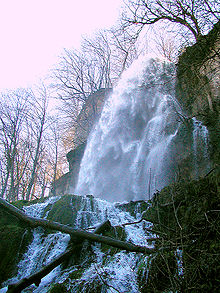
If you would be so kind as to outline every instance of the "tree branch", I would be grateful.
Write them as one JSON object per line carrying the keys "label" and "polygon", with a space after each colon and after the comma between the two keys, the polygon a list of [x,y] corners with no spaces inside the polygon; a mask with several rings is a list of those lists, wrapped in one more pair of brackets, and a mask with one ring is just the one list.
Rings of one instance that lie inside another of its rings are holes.
{"label": "tree branch", "polygon": [[45,219],[35,218],[28,216],[23,212],[19,209],[8,203],[4,199],[0,198],[0,206],[7,210],[11,214],[12,214],[33,228],[40,226],[44,228],[49,229],[56,230],[68,234],[70,234],[73,239],[79,239],[83,240],[86,239],[92,242],[98,242],[124,250],[132,252],[138,252],[146,254],[150,254],[157,251],[155,249],[137,245],[108,237],[95,234],[85,231],[81,230],[77,230],[65,225],[61,224],[57,222],[50,221]]}
{"label": "tree branch", "polygon": [[[16,283],[12,284],[8,286],[8,293],[19,293],[24,289],[34,283],[37,286],[39,286],[41,279],[51,272],[53,269],[62,263],[67,259],[73,254],[75,253],[79,253],[81,242],[80,240],[72,242],[72,246],[48,264],[46,265],[37,272],[29,276],[22,279]],[[106,221],[102,223],[94,230],[94,233],[99,234],[106,230],[110,229],[112,227],[109,221]]]}
{"label": "tree branch", "polygon": [[78,246],[77,245],[67,250],[55,259],[45,266],[42,269],[35,273],[31,275],[20,280],[19,282],[10,285],[9,284],[7,293],[19,293],[24,289],[34,283],[37,286],[39,286],[41,279],[51,272],[53,269],[59,265],[72,254],[75,252]]}

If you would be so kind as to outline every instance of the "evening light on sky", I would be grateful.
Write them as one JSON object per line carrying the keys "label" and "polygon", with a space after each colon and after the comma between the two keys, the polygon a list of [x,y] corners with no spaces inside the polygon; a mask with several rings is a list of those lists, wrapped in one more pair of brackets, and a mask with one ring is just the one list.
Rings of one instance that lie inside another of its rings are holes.
{"label": "evening light on sky", "polygon": [[58,60],[58,56],[62,54],[63,48],[76,48],[80,46],[81,35],[91,34],[96,30],[100,28],[108,28],[115,24],[117,19],[122,2],[122,0],[27,0],[0,0],[0,38],[1,42],[0,49],[0,91],[6,88],[13,88],[30,86],[48,73],[48,71]]}

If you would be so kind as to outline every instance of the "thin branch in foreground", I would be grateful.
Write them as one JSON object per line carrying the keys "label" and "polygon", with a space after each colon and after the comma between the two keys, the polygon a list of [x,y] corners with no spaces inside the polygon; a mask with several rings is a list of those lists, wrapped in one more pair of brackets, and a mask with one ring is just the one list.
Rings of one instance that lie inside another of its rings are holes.
{"label": "thin branch in foreground", "polygon": [[97,267],[95,264],[94,267],[98,276],[103,284],[111,289],[113,289],[113,290],[118,292],[121,293],[118,289],[111,285],[107,283],[99,272]]}
{"label": "thin branch in foreground", "polygon": [[144,219],[143,218],[139,220],[140,221],[126,223],[122,224],[122,226],[131,225],[141,223]]}

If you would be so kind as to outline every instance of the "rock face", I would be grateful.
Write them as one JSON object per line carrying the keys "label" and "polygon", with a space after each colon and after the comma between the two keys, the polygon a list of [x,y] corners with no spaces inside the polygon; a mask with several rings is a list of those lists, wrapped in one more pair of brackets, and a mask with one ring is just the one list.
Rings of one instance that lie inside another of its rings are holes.
{"label": "rock face", "polygon": [[[26,250],[28,245],[32,239],[32,234],[30,228],[26,227],[20,223],[18,219],[4,211],[1,207],[0,210],[0,267],[0,284],[5,280],[12,277],[17,271],[17,264],[21,259],[23,254]],[[25,204],[25,201],[20,201],[24,204]]]}
{"label": "rock face", "polygon": [[219,163],[219,151],[218,153],[220,139],[218,130],[220,126],[219,118],[220,104],[220,74],[220,23],[219,21],[208,35],[201,37],[199,41],[195,45],[188,47],[184,53],[180,56],[178,64],[176,89],[177,97],[184,109],[191,117],[195,117],[206,125],[209,131],[210,137],[212,159],[215,163]]}
{"label": "rock face", "polygon": [[111,87],[105,89],[101,89],[89,96],[81,111],[76,120],[74,132],[75,132],[74,139],[74,143],[75,147],[77,147],[82,144],[84,144],[87,140],[89,134],[95,122],[98,118],[103,106],[104,101],[105,101],[112,91]]}
{"label": "rock face", "polygon": [[51,190],[51,194],[56,195],[56,194],[63,195],[73,191],[77,181],[81,160],[83,156],[86,145],[87,138],[95,122],[98,118],[102,108],[104,102],[113,90],[111,89],[100,89],[100,90],[91,95],[88,99],[86,103],[83,107],[79,115],[75,124],[75,138],[74,142],[75,148],[69,152],[66,156],[69,164],[69,172],[60,177],[54,184],[55,187]]}
{"label": "rock face", "polygon": [[86,144],[87,143],[83,143],[73,150],[72,150],[67,154],[67,158],[69,165],[69,172],[60,177],[54,184],[55,188],[52,189],[51,192],[52,195],[62,195],[70,193],[70,189],[73,189],[77,182],[78,175],[81,161],[83,156]]}

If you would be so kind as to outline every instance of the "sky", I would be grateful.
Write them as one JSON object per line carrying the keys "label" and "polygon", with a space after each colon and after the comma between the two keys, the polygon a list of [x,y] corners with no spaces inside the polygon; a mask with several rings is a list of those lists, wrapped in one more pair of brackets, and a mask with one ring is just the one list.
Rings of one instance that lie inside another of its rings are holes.
{"label": "sky", "polygon": [[48,74],[51,67],[58,62],[58,56],[62,54],[64,48],[70,49],[71,48],[79,48],[82,35],[90,35],[100,28],[108,28],[115,24],[119,15],[120,8],[122,4],[122,0],[0,0],[0,91],[7,89],[14,89],[20,87],[30,87]]}

